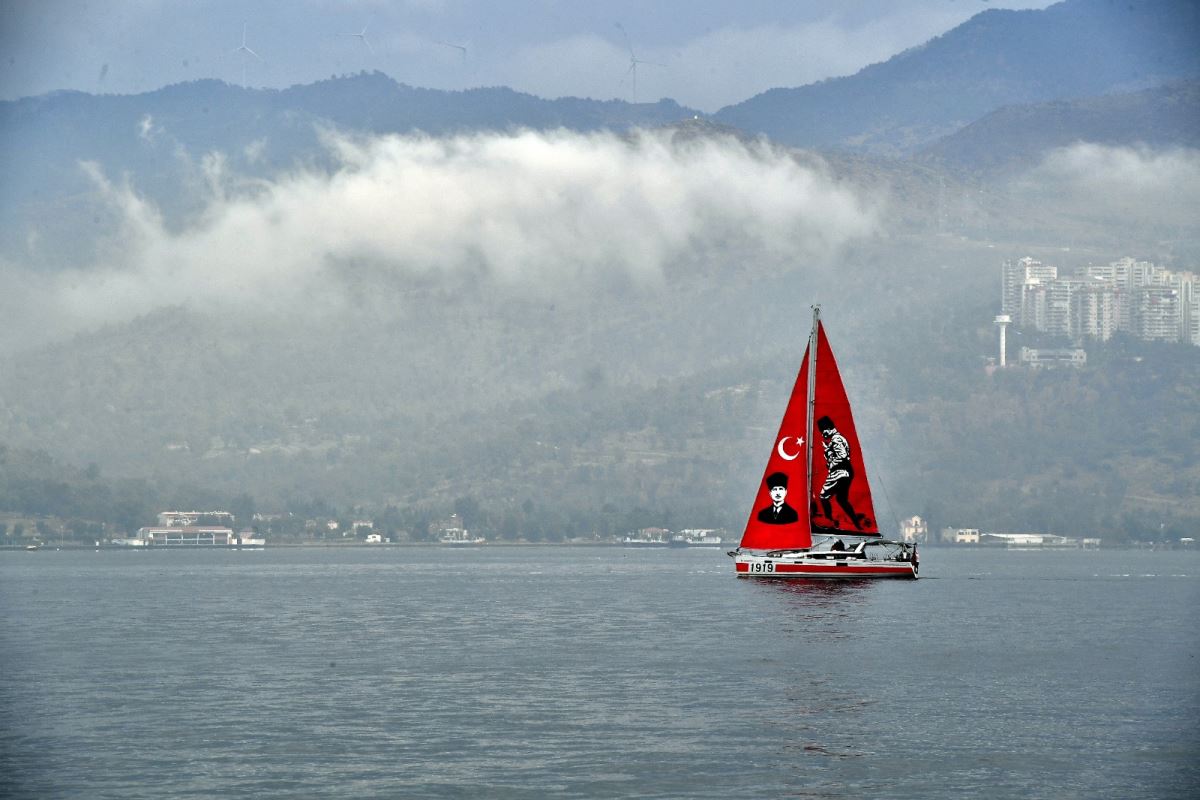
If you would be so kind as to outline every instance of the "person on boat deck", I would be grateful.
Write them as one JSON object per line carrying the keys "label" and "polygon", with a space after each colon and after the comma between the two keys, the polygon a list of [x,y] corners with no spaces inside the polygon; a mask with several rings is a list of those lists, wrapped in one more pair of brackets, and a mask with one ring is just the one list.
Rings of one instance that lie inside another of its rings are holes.
{"label": "person on boat deck", "polygon": [[774,472],[765,479],[772,501],[772,505],[759,511],[757,517],[758,521],[768,524],[791,524],[799,521],[799,516],[795,509],[785,503],[787,493],[788,477],[784,472]]}
{"label": "person on boat deck", "polygon": [[838,503],[848,516],[851,523],[856,529],[861,529],[861,519],[850,502],[849,493],[854,475],[850,454],[850,447],[844,436],[838,432],[830,417],[824,416],[817,421],[817,426],[824,441],[824,451],[828,469],[826,479],[819,494],[819,498],[825,517],[834,524],[831,498],[836,498]]}

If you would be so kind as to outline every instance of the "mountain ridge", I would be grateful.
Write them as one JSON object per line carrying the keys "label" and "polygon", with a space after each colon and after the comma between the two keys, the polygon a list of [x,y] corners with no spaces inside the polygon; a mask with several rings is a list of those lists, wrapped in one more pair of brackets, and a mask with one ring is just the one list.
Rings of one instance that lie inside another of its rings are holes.
{"label": "mountain ridge", "polygon": [[1200,6],[1183,0],[1157,0],[1136,5],[1099,0],[1066,0],[1040,11],[989,9],[932,40],[847,76],[794,88],[776,88],[720,110],[713,116],[719,121],[795,146],[832,147],[891,155],[908,154],[1003,106],[1142,88],[1175,79],[1200,77]]}
{"label": "mountain ridge", "polygon": [[1034,104],[1005,106],[924,148],[914,155],[914,160],[984,174],[1012,173],[1033,167],[1048,151],[1080,142],[1111,146],[1158,147],[1200,147],[1200,81],[1182,81],[1137,92],[1119,93]]}

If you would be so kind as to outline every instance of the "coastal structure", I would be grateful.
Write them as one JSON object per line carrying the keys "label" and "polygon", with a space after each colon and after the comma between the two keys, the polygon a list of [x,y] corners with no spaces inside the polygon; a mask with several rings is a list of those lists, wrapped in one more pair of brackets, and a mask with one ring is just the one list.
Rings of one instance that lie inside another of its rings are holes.
{"label": "coastal structure", "polygon": [[949,541],[955,544],[980,544],[981,533],[979,529],[969,528],[959,528],[957,529],[949,529],[949,536],[947,536],[947,532],[943,530],[943,541]]}
{"label": "coastal structure", "polygon": [[252,549],[265,547],[265,539],[258,536],[248,529],[236,534],[232,528],[222,526],[190,525],[166,526],[143,527],[138,530],[136,537],[114,540],[115,544],[130,546],[161,547],[226,547]]}
{"label": "coastal structure", "polygon": [[656,527],[646,527],[630,533],[623,538],[622,543],[627,546],[649,546],[664,547],[668,545],[671,532],[667,529]]}
{"label": "coastal structure", "polygon": [[437,524],[438,532],[437,541],[442,544],[451,545],[477,545],[486,543],[486,537],[472,535],[469,530],[464,527],[461,517],[455,512],[449,519]]}
{"label": "coastal structure", "polygon": [[913,516],[900,520],[900,537],[902,541],[913,543],[923,543],[928,541],[928,524],[922,517],[915,515]]}
{"label": "coastal structure", "polygon": [[725,531],[714,529],[690,529],[683,529],[676,534],[670,536],[669,544],[674,547],[720,547],[723,540],[721,534]]}
{"label": "coastal structure", "polygon": [[1070,537],[1052,534],[1032,533],[983,533],[979,543],[985,545],[997,545],[1006,547],[1010,549],[1025,548],[1086,548],[1093,549],[1099,547],[1101,540],[1097,538],[1087,537]]}
{"label": "coastal structure", "polygon": [[113,538],[112,544],[133,547],[217,547],[245,549],[260,549],[265,546],[265,540],[249,527],[235,533],[233,526],[234,514],[225,511],[197,512],[164,511],[157,515],[158,525],[139,528],[134,537]]}
{"label": "coastal structure", "polygon": [[1043,368],[1063,366],[1072,367],[1081,367],[1087,364],[1086,351],[1081,348],[1039,348],[1021,347],[1019,357],[1019,361],[1022,365],[1037,368]]}
{"label": "coastal structure", "polygon": [[1004,547],[1009,549],[1048,548],[1057,548],[1094,549],[1100,547],[1101,539],[1093,537],[1071,537],[1055,534],[1031,532],[1010,533],[1000,532],[985,532],[975,528],[955,528],[949,527],[942,529],[940,536],[942,543],[947,544],[977,546]]}
{"label": "coastal structure", "polygon": [[1002,314],[995,317],[994,323],[999,330],[999,344],[998,365],[1002,368],[1006,366],[1006,331],[1007,325],[1011,323],[1013,318],[1008,314]]}
{"label": "coastal structure", "polygon": [[232,527],[234,523],[234,515],[226,511],[164,511],[157,514],[157,522],[160,527],[174,527],[193,526],[201,523],[220,526]]}

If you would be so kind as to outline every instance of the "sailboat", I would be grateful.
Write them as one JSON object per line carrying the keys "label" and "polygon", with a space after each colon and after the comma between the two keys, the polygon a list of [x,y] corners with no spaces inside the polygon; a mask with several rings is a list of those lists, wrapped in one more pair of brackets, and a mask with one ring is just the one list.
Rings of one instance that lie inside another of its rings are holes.
{"label": "sailboat", "polygon": [[820,317],[820,306],[814,306],[812,327],[807,348],[738,549],[731,551],[737,576],[793,578],[916,578],[920,567],[916,544],[883,539],[878,527],[862,455],[847,396]]}

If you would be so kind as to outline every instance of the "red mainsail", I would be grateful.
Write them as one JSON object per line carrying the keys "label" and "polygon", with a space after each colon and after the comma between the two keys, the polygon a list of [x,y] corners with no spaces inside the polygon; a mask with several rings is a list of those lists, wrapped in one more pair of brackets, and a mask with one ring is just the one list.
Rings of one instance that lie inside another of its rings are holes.
{"label": "red mainsail", "polygon": [[[813,533],[824,535],[879,536],[862,454],[847,397],[820,319],[814,319],[814,333],[801,365],[741,541],[741,548],[755,550],[800,549],[811,547]],[[812,376],[809,367],[813,340],[816,344],[816,359]],[[808,401],[810,383],[814,387],[811,414]]]}
{"label": "red mainsail", "polygon": [[849,402],[822,323],[818,321],[815,404],[813,418],[814,455],[812,468],[811,505],[811,523],[813,533],[840,534],[855,536],[879,536],[865,465]]}

